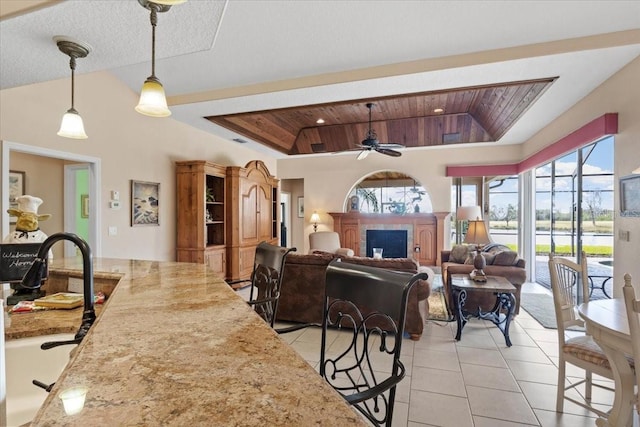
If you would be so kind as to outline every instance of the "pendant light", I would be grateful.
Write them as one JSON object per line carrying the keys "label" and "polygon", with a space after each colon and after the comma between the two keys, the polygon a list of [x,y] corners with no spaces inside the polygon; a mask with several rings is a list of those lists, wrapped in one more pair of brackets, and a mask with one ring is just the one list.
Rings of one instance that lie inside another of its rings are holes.
{"label": "pendant light", "polygon": [[157,13],[165,12],[169,10],[172,4],[177,4],[177,0],[172,2],[167,0],[164,1],[160,0],[156,2],[148,0],[137,0],[141,5],[150,11],[150,20],[152,27],[152,69],[151,74],[144,83],[141,92],[139,102],[135,109],[138,113],[153,117],[167,117],[172,114],[168,107],[163,86],[159,80],[155,75],[155,31],[157,23]]}
{"label": "pendant light", "polygon": [[86,57],[92,49],[90,45],[64,36],[56,36],[54,39],[60,51],[61,51],[70,57],[71,79],[71,107],[63,116],[60,128],[57,135],[64,137],[76,139],[84,139],[89,138],[85,132],[82,118],[78,112],[74,107],[74,93],[75,77],[76,59]]}

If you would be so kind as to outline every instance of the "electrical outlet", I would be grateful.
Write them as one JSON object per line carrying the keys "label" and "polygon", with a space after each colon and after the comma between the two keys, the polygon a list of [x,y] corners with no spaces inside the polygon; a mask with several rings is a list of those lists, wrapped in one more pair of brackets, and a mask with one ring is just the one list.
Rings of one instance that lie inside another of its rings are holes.
{"label": "electrical outlet", "polygon": [[117,227],[115,226],[109,226],[108,230],[108,234],[109,236],[113,236],[117,235]]}

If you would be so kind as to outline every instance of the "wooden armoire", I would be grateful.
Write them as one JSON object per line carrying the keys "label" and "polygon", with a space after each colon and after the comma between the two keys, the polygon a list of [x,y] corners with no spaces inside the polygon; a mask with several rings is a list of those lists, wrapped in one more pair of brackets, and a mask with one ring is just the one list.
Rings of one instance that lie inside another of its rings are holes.
{"label": "wooden armoire", "polygon": [[278,180],[271,175],[262,161],[256,160],[250,162],[244,167],[229,166],[226,171],[228,200],[227,207],[227,234],[228,238],[227,249],[227,277],[231,280],[250,278],[253,267],[256,246],[263,241],[278,245],[279,208]]}
{"label": "wooden armoire", "polygon": [[258,160],[249,162],[245,167],[223,166],[210,162],[198,160],[176,162],[177,216],[177,237],[176,260],[182,262],[206,263],[213,270],[230,280],[249,278],[252,272],[256,246],[263,241],[278,245],[279,212],[278,180],[270,174],[264,163]]}

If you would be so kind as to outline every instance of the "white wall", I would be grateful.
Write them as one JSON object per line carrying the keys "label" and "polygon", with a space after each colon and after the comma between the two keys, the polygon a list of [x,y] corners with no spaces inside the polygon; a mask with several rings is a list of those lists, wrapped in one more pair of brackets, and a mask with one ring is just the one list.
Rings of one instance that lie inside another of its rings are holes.
{"label": "white wall", "polygon": [[[64,79],[0,91],[0,140],[8,141],[96,157],[102,159],[102,204],[99,208],[102,219],[102,257],[175,260],[176,210],[174,161],[179,160],[204,159],[224,165],[236,165],[243,166],[251,160],[263,160],[273,175],[277,173],[275,159],[191,127],[170,118],[160,119],[143,116],[133,111],[139,96],[106,71],[76,76],[76,108],[82,116],[89,139],[77,141],[56,136],[62,115],[69,107],[70,80]],[[160,182],[160,227],[130,227],[130,180]],[[107,209],[112,189],[120,192],[123,207],[118,210]],[[117,236],[107,236],[108,226],[117,226]],[[48,181],[46,185],[59,185]],[[3,236],[9,230],[1,230]]]}

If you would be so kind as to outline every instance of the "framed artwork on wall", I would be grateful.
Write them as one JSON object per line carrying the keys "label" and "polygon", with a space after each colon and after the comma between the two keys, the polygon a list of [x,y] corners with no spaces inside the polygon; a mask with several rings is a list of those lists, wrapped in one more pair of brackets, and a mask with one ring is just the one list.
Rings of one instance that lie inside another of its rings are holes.
{"label": "framed artwork on wall", "polygon": [[640,175],[629,175],[631,176],[622,177],[619,182],[620,188],[620,215],[624,217],[640,217]]}
{"label": "framed artwork on wall", "polygon": [[304,197],[298,197],[298,204],[297,209],[298,207],[297,216],[300,218],[304,218]]}
{"label": "framed artwork on wall", "polygon": [[[25,194],[25,172],[21,171],[17,171],[9,170],[9,207],[14,209],[18,207],[16,200],[16,198]],[[11,215],[10,220],[10,224],[15,224],[17,219],[17,218]]]}
{"label": "framed artwork on wall", "polygon": [[81,197],[81,218],[88,218],[89,216],[89,195],[87,194],[82,194]]}
{"label": "framed artwork on wall", "polygon": [[159,191],[160,183],[147,182],[131,180],[131,226],[159,226]]}

